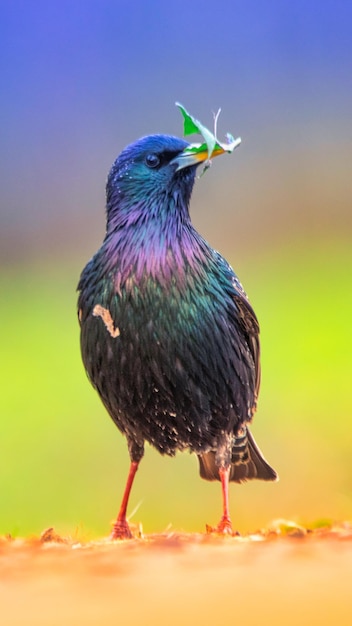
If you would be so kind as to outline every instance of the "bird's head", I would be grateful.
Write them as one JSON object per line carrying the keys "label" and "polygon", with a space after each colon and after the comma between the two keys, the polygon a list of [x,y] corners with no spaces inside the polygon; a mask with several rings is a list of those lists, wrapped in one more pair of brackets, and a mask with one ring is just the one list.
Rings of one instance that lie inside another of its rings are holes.
{"label": "bird's head", "polygon": [[108,229],[113,229],[117,225],[128,225],[135,224],[139,221],[144,222],[150,218],[171,217],[168,213],[178,215],[184,219],[188,217],[188,206],[194,183],[197,165],[208,158],[208,152],[193,154],[184,151],[190,144],[184,140],[176,137],[164,135],[151,135],[140,139],[124,149],[115,161],[108,176],[106,189],[107,193],[107,207]]}

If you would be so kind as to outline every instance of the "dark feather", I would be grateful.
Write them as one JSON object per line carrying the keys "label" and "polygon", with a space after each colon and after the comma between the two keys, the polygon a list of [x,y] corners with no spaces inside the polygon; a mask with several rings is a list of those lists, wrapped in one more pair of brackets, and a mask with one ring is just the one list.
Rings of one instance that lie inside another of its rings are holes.
{"label": "dark feather", "polygon": [[[258,320],[238,279],[229,265],[199,234],[191,224],[188,207],[195,176],[196,165],[177,172],[173,160],[188,144],[174,137],[153,136],[145,138],[126,148],[112,167],[107,184],[107,232],[102,246],[83,271],[78,286],[82,358],[89,377],[116,425],[128,438],[132,460],[141,455],[144,441],[148,441],[162,453],[172,455],[186,447],[200,455],[201,475],[208,480],[220,478],[214,464],[216,452],[225,441],[232,443],[231,480],[240,481],[252,478],[273,479],[277,476],[266,463],[246,427],[256,408],[260,377]],[[155,170],[147,167],[146,158],[148,154],[158,155],[159,165]],[[248,435],[241,439],[241,429]]]}
{"label": "dark feather", "polygon": [[[242,429],[241,435],[233,438],[232,447],[232,453],[230,475],[229,481],[240,483],[253,479],[259,479],[267,481],[274,481],[278,479],[277,473],[273,469],[265,460],[252,435],[248,427]],[[201,477],[207,480],[220,480],[219,469],[216,463],[216,455],[214,451],[211,451],[198,456]]]}

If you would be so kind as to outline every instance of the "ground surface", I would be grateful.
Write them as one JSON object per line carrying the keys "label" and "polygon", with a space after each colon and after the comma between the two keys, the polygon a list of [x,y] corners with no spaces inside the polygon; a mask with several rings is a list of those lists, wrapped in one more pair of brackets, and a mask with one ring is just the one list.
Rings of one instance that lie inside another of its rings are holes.
{"label": "ground surface", "polygon": [[36,626],[138,624],[149,626],[159,624],[242,624],[248,626],[261,624],[310,625],[351,624],[352,594],[352,526],[347,523],[308,532],[303,528],[280,521],[267,531],[243,537],[222,537],[192,534],[177,534],[153,535],[129,541],[112,543],[106,540],[86,543],[60,537],[50,528],[40,538],[24,539],[2,538],[0,542],[0,603],[1,623],[7,626],[23,624]]}

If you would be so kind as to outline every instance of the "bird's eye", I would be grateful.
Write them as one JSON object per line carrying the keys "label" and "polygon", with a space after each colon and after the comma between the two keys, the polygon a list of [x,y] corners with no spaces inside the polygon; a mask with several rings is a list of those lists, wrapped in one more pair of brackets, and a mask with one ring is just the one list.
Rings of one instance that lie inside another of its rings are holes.
{"label": "bird's eye", "polygon": [[160,163],[160,159],[158,155],[154,154],[148,154],[146,157],[145,161],[147,166],[150,168],[157,168]]}

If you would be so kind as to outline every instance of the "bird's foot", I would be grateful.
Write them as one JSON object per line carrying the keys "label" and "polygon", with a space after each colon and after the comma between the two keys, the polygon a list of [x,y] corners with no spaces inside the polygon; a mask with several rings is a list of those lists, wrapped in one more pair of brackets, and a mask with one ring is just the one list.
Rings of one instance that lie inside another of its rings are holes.
{"label": "bird's foot", "polygon": [[207,534],[215,534],[233,536],[239,536],[239,532],[232,529],[232,525],[230,517],[224,515],[221,519],[219,523],[216,527],[212,527],[206,524],[206,530]]}
{"label": "bird's foot", "polygon": [[132,539],[133,537],[132,533],[128,524],[127,520],[118,520],[114,523],[113,528],[110,537],[111,540],[122,539]]}

